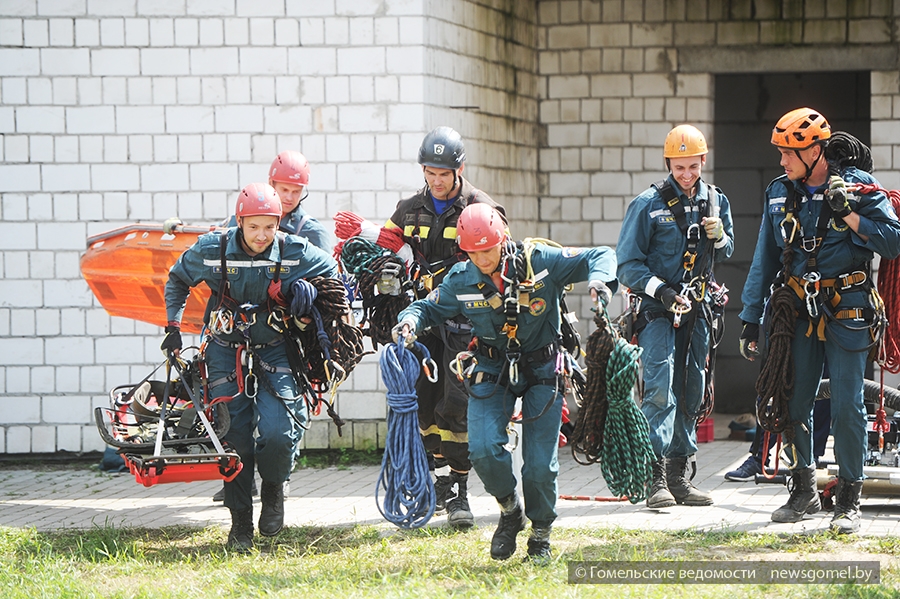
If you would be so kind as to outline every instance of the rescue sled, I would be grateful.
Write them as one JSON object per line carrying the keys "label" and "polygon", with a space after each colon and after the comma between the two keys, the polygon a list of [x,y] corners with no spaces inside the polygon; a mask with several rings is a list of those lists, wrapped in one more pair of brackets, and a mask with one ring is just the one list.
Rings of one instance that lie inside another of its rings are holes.
{"label": "rescue sled", "polygon": [[[167,233],[162,224],[133,224],[89,237],[87,241],[88,249],[81,259],[81,272],[98,301],[110,315],[133,319],[163,327],[167,324],[164,291],[169,269],[186,249],[195,243],[200,235],[216,228],[178,225],[172,233]],[[203,316],[210,291],[205,285],[191,288],[182,321],[182,332],[199,333],[203,324]]]}
{"label": "rescue sled", "polygon": [[[95,421],[103,441],[119,450],[136,481],[148,487],[159,483],[188,482],[203,480],[233,480],[243,467],[239,455],[219,439],[230,427],[229,411],[224,401],[215,400],[206,405],[203,401],[197,360],[188,363],[174,357],[158,366],[141,383],[118,386],[110,392],[110,407],[96,407]],[[149,380],[164,363],[166,367],[165,380]],[[173,366],[178,374],[172,378]]]}

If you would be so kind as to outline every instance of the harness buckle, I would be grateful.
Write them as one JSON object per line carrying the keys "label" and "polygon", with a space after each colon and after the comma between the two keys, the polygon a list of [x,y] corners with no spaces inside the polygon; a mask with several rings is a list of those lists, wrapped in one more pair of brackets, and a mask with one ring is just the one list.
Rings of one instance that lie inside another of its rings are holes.
{"label": "harness buckle", "polygon": [[683,260],[683,268],[686,275],[692,271],[697,257],[697,253],[689,250],[684,253]]}
{"label": "harness buckle", "polygon": [[701,238],[700,229],[701,229],[699,223],[694,223],[689,225],[685,234],[688,241],[688,243],[699,243]]}
{"label": "harness buckle", "polygon": [[801,247],[804,251],[808,253],[812,253],[818,246],[821,242],[821,238],[815,237],[808,238],[804,237],[801,240]]}

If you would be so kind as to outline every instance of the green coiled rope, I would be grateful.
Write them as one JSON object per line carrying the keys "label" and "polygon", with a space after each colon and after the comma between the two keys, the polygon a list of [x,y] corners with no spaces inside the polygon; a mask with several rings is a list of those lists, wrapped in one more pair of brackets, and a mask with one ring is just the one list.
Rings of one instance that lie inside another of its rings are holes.
{"label": "green coiled rope", "polygon": [[602,473],[609,489],[614,496],[627,497],[630,503],[637,504],[647,498],[652,475],[651,464],[656,460],[649,437],[649,425],[644,415],[635,402],[632,396],[638,374],[638,362],[643,349],[629,343],[613,331],[607,319],[599,314],[595,321],[602,336],[609,336],[613,346],[606,365],[606,390],[608,406],[602,434],[603,440],[599,455]]}

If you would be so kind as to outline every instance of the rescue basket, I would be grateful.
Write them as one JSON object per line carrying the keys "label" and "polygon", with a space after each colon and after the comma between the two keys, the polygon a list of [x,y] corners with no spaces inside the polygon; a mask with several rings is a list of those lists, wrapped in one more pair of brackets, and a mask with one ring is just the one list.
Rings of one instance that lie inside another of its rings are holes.
{"label": "rescue basket", "polygon": [[[200,235],[210,232],[211,227],[176,226],[170,234],[162,224],[133,224],[92,236],[87,239],[88,249],[81,259],[80,266],[82,274],[98,301],[110,315],[133,319],[163,327],[167,326],[166,307],[163,293],[170,269],[185,250],[196,242]],[[206,303],[211,291],[204,285],[191,289],[182,320],[182,332],[199,333],[202,327]]]}

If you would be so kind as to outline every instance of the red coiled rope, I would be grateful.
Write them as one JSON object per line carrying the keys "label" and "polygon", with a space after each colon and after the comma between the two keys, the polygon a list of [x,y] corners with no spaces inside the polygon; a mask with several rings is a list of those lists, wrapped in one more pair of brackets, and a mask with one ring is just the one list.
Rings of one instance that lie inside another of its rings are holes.
{"label": "red coiled rope", "polygon": [[[885,315],[888,321],[888,326],[885,332],[883,344],[878,357],[878,361],[882,368],[892,373],[900,373],[900,259],[889,260],[882,258],[879,267],[877,281],[877,289],[884,303]],[[888,190],[873,184],[856,184],[851,189],[863,194],[882,192],[890,199],[895,211],[900,212],[900,190]]]}

